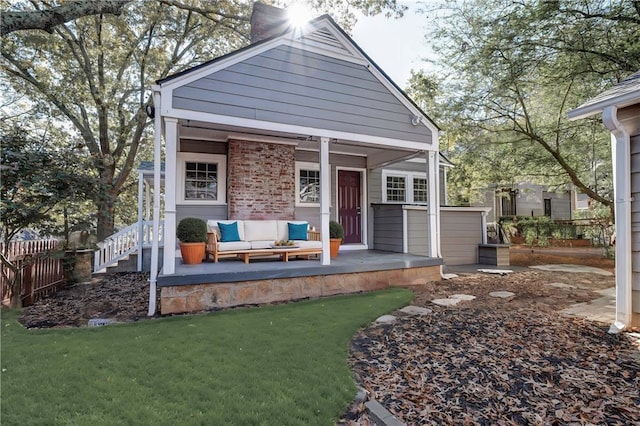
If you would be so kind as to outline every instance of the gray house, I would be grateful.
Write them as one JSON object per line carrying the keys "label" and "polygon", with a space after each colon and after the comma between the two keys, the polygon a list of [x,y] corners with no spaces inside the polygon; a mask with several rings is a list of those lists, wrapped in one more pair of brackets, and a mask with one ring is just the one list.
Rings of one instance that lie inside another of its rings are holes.
{"label": "gray house", "polygon": [[[340,252],[373,250],[386,230],[375,226],[378,203],[399,206],[414,206],[419,213],[420,232],[412,236],[420,239],[422,258],[401,259],[395,267],[387,266],[388,282],[412,282],[418,274],[439,279],[442,261],[440,239],[438,127],[388,77],[329,16],[322,16],[297,29],[283,21],[282,10],[256,3],[252,17],[252,42],[249,46],[160,81],[154,86],[156,154],[155,187],[160,187],[160,150],[165,149],[163,269],[157,277],[158,249],[155,243],[152,258],[152,294],[156,283],[162,288],[163,312],[174,312],[221,307],[220,301],[241,293],[232,289],[223,291],[214,269],[186,272],[176,252],[175,226],[181,218],[194,216],[207,220],[265,220],[304,221],[321,232],[322,256],[312,267],[319,280],[341,272],[371,273],[344,264],[339,271],[329,269],[329,220],[336,219],[345,226],[345,241]],[[242,287],[266,295],[237,303],[272,301],[278,291],[283,299],[314,296],[316,287],[305,290],[310,272],[307,268],[296,285],[292,270],[286,282],[271,279],[265,284],[255,274],[245,280],[234,278]],[[390,235],[404,246],[412,228],[406,223],[402,232]],[[154,227],[159,230],[160,200],[158,194],[154,201]],[[367,257],[381,269],[384,262],[375,260],[376,252]],[[282,287],[297,285],[294,296]],[[265,286],[276,286],[278,290],[264,291]],[[345,285],[345,280],[336,278],[336,285]],[[343,293],[364,288],[343,289]],[[376,280],[385,274],[376,271]]]}
{"label": "gray house", "polygon": [[546,216],[556,220],[568,220],[573,219],[573,211],[577,209],[576,194],[574,190],[554,191],[543,185],[525,182],[516,184],[495,185],[484,190],[481,195],[481,199],[471,203],[472,206],[492,208],[487,217],[488,222],[496,222],[503,216]]}
{"label": "gray house", "polygon": [[570,119],[575,120],[602,113],[602,120],[605,127],[611,131],[615,209],[616,237],[616,266],[616,319],[609,332],[618,332],[632,326],[640,326],[640,70],[625,79],[615,86],[568,113]]}

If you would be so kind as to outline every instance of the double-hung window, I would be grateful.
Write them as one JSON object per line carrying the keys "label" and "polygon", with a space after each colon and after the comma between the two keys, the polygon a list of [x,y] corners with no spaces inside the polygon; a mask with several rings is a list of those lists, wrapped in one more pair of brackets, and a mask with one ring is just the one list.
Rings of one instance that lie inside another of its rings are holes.
{"label": "double-hung window", "polygon": [[295,190],[296,192],[296,205],[304,207],[318,207],[320,204],[320,177],[319,164],[307,162],[296,162],[295,168],[296,172]]}
{"label": "double-hung window", "polygon": [[390,170],[383,170],[382,175],[382,202],[389,203],[426,204],[428,200],[428,189],[426,175],[425,173],[409,172]]}
{"label": "double-hung window", "polygon": [[177,201],[182,204],[222,204],[226,203],[226,156],[220,155],[193,153],[178,153],[178,188]]}

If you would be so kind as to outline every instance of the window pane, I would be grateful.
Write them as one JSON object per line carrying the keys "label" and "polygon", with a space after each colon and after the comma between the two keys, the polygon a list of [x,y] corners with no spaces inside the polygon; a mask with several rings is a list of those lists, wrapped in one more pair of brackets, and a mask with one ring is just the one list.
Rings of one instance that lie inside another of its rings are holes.
{"label": "window pane", "polygon": [[185,185],[185,199],[190,200],[198,199],[203,200],[217,200],[217,163],[206,163],[186,162]]}
{"label": "window pane", "polygon": [[427,182],[426,178],[413,178],[413,194],[414,196],[413,201],[416,203],[427,203]]}
{"label": "window pane", "polygon": [[394,202],[405,202],[406,198],[406,182],[404,177],[390,176],[386,176],[386,187],[387,201]]}
{"label": "window pane", "polygon": [[302,170],[301,168],[299,175],[300,182],[299,189],[300,187],[299,199],[300,203],[319,203],[320,199],[320,172],[316,170]]}

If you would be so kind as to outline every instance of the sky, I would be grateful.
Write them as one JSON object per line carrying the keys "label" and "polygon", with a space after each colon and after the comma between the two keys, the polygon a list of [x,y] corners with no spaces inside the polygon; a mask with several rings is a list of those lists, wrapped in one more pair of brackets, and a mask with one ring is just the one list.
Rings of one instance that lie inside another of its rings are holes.
{"label": "sky", "polygon": [[399,1],[398,3],[410,7],[401,19],[387,18],[383,15],[373,17],[359,16],[358,21],[352,30],[351,34],[356,43],[360,46],[375,63],[385,71],[397,85],[404,89],[409,78],[411,69],[417,69],[430,67],[421,59],[427,57],[433,57],[433,53],[429,47],[425,37],[428,23],[424,15],[417,14],[417,5],[415,1]]}

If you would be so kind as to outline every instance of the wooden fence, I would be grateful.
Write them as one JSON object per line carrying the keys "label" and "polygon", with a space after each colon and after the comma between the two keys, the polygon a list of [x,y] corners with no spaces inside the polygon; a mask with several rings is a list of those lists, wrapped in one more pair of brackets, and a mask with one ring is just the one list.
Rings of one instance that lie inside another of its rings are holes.
{"label": "wooden fence", "polygon": [[[28,306],[49,293],[55,292],[59,286],[65,282],[61,255],[54,254],[58,244],[58,240],[34,240],[30,241],[13,241],[9,243],[8,258],[22,270],[22,300],[23,306]],[[1,286],[2,305],[8,305],[10,300],[10,287],[5,275],[12,281],[14,274],[7,266],[2,265],[3,270]],[[4,250],[4,244],[0,242],[0,250]]]}

